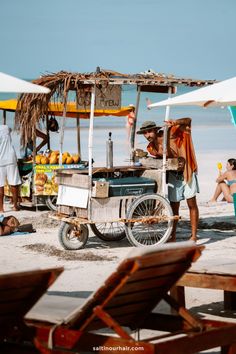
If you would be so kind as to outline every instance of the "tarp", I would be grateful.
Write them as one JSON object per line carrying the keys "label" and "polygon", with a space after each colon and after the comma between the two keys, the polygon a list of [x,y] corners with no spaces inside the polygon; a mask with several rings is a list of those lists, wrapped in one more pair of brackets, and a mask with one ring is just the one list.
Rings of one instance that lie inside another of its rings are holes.
{"label": "tarp", "polygon": [[[134,107],[128,106],[127,107],[123,107],[122,106],[120,110],[111,110],[107,109],[101,110],[95,110],[94,115],[97,116],[127,116],[133,108]],[[74,102],[68,102],[67,105],[67,111],[66,115],[67,117],[78,118],[89,118],[90,114],[90,110],[78,110],[76,107],[76,103]],[[9,99],[11,100],[6,100],[0,101],[0,110],[12,111],[13,113],[16,109],[17,105],[17,99]],[[58,116],[62,116],[63,114],[63,104],[59,103],[49,103],[48,110],[48,114],[51,115]]]}

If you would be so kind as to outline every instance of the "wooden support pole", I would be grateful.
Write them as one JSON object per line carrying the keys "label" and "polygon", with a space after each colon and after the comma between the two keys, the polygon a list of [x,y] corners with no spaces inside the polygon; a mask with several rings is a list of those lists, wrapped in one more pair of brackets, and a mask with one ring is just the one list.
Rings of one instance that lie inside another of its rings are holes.
{"label": "wooden support pole", "polygon": [[6,110],[3,110],[3,125],[6,125]]}

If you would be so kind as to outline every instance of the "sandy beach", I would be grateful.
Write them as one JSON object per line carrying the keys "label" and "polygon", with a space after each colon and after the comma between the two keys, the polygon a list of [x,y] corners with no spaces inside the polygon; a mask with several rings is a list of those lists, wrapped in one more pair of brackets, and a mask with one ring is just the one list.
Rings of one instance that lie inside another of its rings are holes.
{"label": "sandy beach", "polygon": [[[37,232],[29,234],[2,236],[0,239],[1,248],[0,269],[0,273],[7,273],[35,268],[44,268],[54,266],[61,266],[65,267],[65,272],[53,287],[58,290],[69,291],[75,291],[81,289],[93,290],[98,286],[98,282],[107,277],[120,260],[124,258],[132,248],[126,239],[118,242],[105,242],[93,235],[91,230],[89,240],[84,249],[77,251],[67,251],[63,249],[58,240],[58,234],[59,222],[48,217],[51,212],[42,207],[37,211],[25,208],[18,212],[11,211],[10,206],[6,204],[6,210],[5,215],[14,215],[20,220],[21,224],[32,223]],[[199,241],[196,243],[205,245],[205,249],[201,258],[206,257],[218,257],[234,259],[236,264],[236,256],[235,252],[236,244],[236,227],[235,218],[233,214],[233,205],[225,202],[219,202],[210,206],[204,202],[199,202],[200,218],[198,233]],[[177,242],[184,241],[189,239],[190,229],[187,205],[183,201],[180,212],[181,216],[177,231]]]}
{"label": "sandy beach", "polygon": [[[107,142],[110,132],[113,144],[113,166],[131,165],[131,146],[146,151],[148,143],[143,134],[130,135],[131,123],[137,132],[145,121],[154,121],[158,127],[164,127],[166,119],[191,118],[191,132],[198,165],[198,177],[200,192],[197,198],[200,216],[196,244],[204,246],[201,257],[192,266],[207,270],[213,268],[221,274],[227,271],[232,274],[236,286],[236,218],[233,203],[224,202],[221,195],[217,203],[208,203],[213,196],[219,171],[217,167],[222,162],[224,172],[228,158],[236,158],[236,102],[235,45],[235,1],[152,1],[76,1],[1,1],[1,15],[0,98],[0,124],[7,124],[12,131],[11,138],[18,159],[25,159],[25,145],[34,142],[34,155],[56,150],[73,155],[79,153],[81,166],[92,160],[95,168],[106,166]],[[134,249],[126,238],[117,242],[104,242],[96,236],[90,228],[88,241],[84,249],[73,251],[65,250],[58,240],[60,222],[50,217],[51,212],[46,206],[28,207],[22,205],[19,211],[13,211],[10,203],[6,201],[3,216],[14,215],[22,225],[32,223],[35,232],[0,236],[0,274],[58,267],[63,267],[64,271],[50,288],[44,298],[51,294],[63,296],[76,308],[80,294],[88,295],[102,284],[123,259]],[[211,317],[236,323],[236,311],[224,310],[224,290],[203,289],[187,287],[185,291],[186,297],[186,308],[200,317]],[[183,200],[180,207],[180,218],[177,229],[176,239],[177,243],[188,240],[191,234],[188,204]],[[35,178],[35,171],[28,178],[34,189],[45,196],[58,192],[52,177]],[[131,105],[135,107],[133,120],[126,114],[108,115],[92,117],[94,111],[114,110]],[[48,95],[36,95],[37,89],[24,86],[32,83],[44,86]],[[181,105],[172,105],[169,100],[165,107],[160,105],[160,101],[179,96]],[[52,164],[48,170],[59,167],[57,159],[53,162],[44,159],[45,165]],[[61,113],[58,107],[53,110],[51,104],[64,102]],[[158,306],[161,311],[169,310],[162,300]],[[70,103],[76,102],[77,113],[70,111]],[[218,347],[205,352],[209,354],[221,353]],[[55,118],[59,128],[51,127],[50,121]],[[69,158],[63,167],[68,168],[74,162]],[[176,143],[180,143],[181,130],[176,135]],[[22,166],[21,174],[27,173],[28,168]],[[194,93],[193,91],[201,88],[210,90]],[[99,209],[99,221],[104,216]],[[47,135],[36,133],[36,128]],[[9,103],[4,102],[13,99],[19,100]],[[74,197],[73,190],[67,199]],[[120,177],[115,171],[113,176]],[[120,204],[119,211],[124,207]]]}
{"label": "sandy beach", "polygon": [[[74,297],[81,292],[90,292],[96,289],[126,255],[130,252],[132,248],[126,239],[118,242],[105,243],[91,233],[86,248],[78,251],[66,251],[60,245],[58,239],[58,222],[49,218],[49,211],[42,208],[38,210],[24,208],[18,212],[12,212],[8,203],[6,209],[5,215],[15,215],[22,224],[31,222],[36,230],[36,233],[21,235],[12,235],[1,237],[0,242],[1,255],[0,260],[0,273],[9,273],[23,270],[62,266],[66,269],[63,273],[48,291]],[[210,206],[204,201],[199,201],[200,219],[198,234],[199,239],[197,243],[205,246],[203,253],[198,261],[211,260],[227,261],[236,264],[236,225],[233,213],[233,205],[225,202],[220,202]],[[187,288],[186,295],[187,308],[202,315],[224,316],[229,320],[236,321],[236,312],[224,313],[223,308],[223,291]],[[181,220],[179,224],[177,236],[178,242],[187,240],[190,233],[187,205],[183,202],[181,208]],[[216,349],[208,352],[215,353],[220,352]]]}
{"label": "sandy beach", "polygon": [[[76,308],[76,296],[82,293],[87,294],[98,288],[117,266],[122,259],[133,249],[127,239],[117,242],[103,242],[90,231],[89,239],[85,248],[77,251],[68,251],[63,249],[58,239],[59,222],[48,217],[50,213],[45,207],[31,208],[24,207],[18,212],[12,212],[10,204],[5,204],[5,216],[12,215],[16,216],[22,224],[32,223],[36,232],[30,234],[5,236],[0,238],[0,274],[36,269],[43,269],[51,267],[64,267],[64,272],[52,286],[48,293],[67,296]],[[199,170],[200,193],[197,197],[200,215],[197,244],[206,246],[198,262],[213,261],[222,265],[229,263],[236,264],[236,227],[233,204],[225,202],[220,202],[209,205],[208,203],[216,186],[215,180],[217,176],[217,162],[221,161],[224,165],[228,158],[234,156],[233,144],[231,139],[224,150],[220,144],[217,150],[213,140],[210,147],[200,139],[207,128],[195,129],[196,151]],[[236,322],[236,312],[224,312],[223,291],[191,288],[186,288],[186,307],[201,316],[211,316]],[[189,212],[186,202],[181,202],[180,219],[177,231],[177,242],[188,240],[190,236]],[[96,147],[97,164],[103,165],[104,153],[102,149],[105,145],[100,135],[97,136],[99,143]],[[124,165],[124,157],[120,151],[116,156],[116,165]],[[137,147],[145,149],[147,141],[141,139]],[[122,148],[121,132],[115,145]],[[219,136],[221,128],[214,128],[215,137]],[[207,352],[210,353],[219,353],[219,348]],[[161,310],[166,310],[166,305],[160,303]],[[230,131],[228,126],[226,132]],[[232,134],[236,133],[232,129]]]}
{"label": "sandy beach", "polygon": [[[65,251],[58,242],[58,222],[49,218],[48,210],[23,210],[13,213],[9,208],[5,215],[14,215],[20,220],[22,224],[32,222],[37,232],[30,234],[5,236],[0,238],[0,247],[1,251],[0,264],[1,273],[10,273],[24,270],[63,266],[65,270],[49,290],[51,294],[69,296],[69,300],[76,307],[76,296],[90,292],[98,288],[107,277],[116,267],[119,262],[130,252],[132,248],[126,239],[118,242],[105,243],[90,233],[89,241],[83,250],[75,251]],[[198,235],[199,239],[198,243],[206,247],[198,261],[211,260],[219,260],[219,262],[226,262],[236,263],[236,226],[231,205],[224,202],[210,207],[202,201],[199,205],[200,211],[200,219]],[[219,319],[236,322],[236,312],[225,312],[223,306],[223,291],[191,288],[186,288],[186,304],[189,309],[200,316],[208,316]],[[182,218],[179,224],[177,236],[178,242],[187,240],[190,232],[187,207],[184,202],[180,210]],[[220,353],[220,348],[209,350],[209,353]],[[160,303],[161,310],[166,309],[166,304]]]}

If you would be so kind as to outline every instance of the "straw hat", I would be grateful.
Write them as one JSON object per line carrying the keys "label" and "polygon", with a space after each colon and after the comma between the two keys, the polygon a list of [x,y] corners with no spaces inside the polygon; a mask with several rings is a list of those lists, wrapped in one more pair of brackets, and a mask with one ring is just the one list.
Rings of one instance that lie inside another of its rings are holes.
{"label": "straw hat", "polygon": [[145,121],[137,132],[137,134],[143,134],[148,131],[153,129],[157,129],[157,130],[162,128],[162,127],[155,125],[157,124],[153,121]]}

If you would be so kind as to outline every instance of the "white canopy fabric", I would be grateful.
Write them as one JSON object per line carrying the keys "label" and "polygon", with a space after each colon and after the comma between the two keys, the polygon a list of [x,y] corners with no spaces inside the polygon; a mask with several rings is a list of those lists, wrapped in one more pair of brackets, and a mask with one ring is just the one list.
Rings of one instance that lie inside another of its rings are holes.
{"label": "white canopy fabric", "polygon": [[236,77],[216,83],[212,85],[207,86],[185,94],[181,95],[148,105],[148,108],[151,108],[163,106],[171,106],[190,105],[188,106],[196,105],[204,107],[219,106],[225,106],[236,105]]}
{"label": "white canopy fabric", "polygon": [[17,78],[4,73],[0,72],[0,92],[4,92],[6,93],[10,92],[15,93],[48,93],[51,91],[48,88],[28,82],[24,80],[20,79]]}

